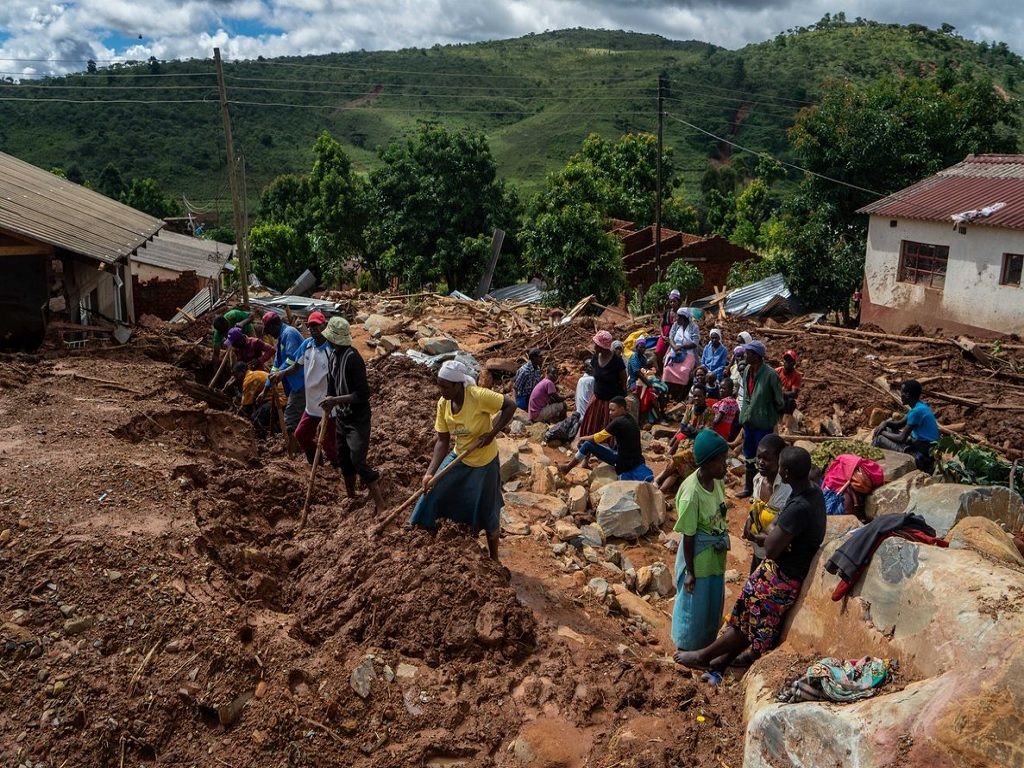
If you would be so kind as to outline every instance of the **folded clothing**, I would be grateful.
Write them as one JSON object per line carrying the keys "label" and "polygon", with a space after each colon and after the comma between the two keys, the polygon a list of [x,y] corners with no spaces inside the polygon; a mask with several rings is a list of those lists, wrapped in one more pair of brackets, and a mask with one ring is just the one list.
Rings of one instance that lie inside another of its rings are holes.
{"label": "folded clothing", "polygon": [[829,701],[843,703],[856,701],[874,696],[880,687],[890,680],[899,666],[897,660],[866,656],[856,660],[848,660],[826,657],[809,666],[805,674],[786,685],[778,695],[777,700],[784,703],[795,703],[805,701]]}

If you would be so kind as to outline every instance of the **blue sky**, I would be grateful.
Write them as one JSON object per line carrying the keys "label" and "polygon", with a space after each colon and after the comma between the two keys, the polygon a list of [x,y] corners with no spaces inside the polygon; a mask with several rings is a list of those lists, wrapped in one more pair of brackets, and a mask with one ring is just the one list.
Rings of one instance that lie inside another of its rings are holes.
{"label": "blue sky", "polygon": [[3,0],[0,8],[0,69],[26,76],[81,70],[89,57],[101,62],[128,59],[210,57],[213,46],[219,46],[227,58],[310,54],[363,49],[376,50],[513,37],[533,32],[577,26],[654,32],[676,39],[701,39],[731,48],[768,38],[787,28],[813,23],[825,13],[844,11],[849,19],[859,16],[884,22],[919,23],[935,28],[945,21],[954,25],[963,36],[977,40],[1004,41],[1019,53],[1024,53],[1024,11],[1020,0],[966,0],[947,7],[903,0],[860,0],[839,6],[826,0],[471,0],[234,0],[69,0],[47,4],[34,0]]}

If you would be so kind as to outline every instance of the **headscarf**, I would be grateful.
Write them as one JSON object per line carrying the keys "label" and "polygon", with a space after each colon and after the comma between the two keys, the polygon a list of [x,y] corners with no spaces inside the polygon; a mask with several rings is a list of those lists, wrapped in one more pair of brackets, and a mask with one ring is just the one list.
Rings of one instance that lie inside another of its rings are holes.
{"label": "headscarf", "polygon": [[246,335],[242,329],[233,326],[227,333],[227,337],[223,345],[225,348],[237,347],[241,347],[245,345]]}
{"label": "headscarf", "polygon": [[670,291],[669,296],[668,295],[669,300],[681,300],[681,295],[680,290],[674,289]]}
{"label": "headscarf", "polygon": [[721,342],[722,336],[721,330],[717,328],[713,328],[709,333],[709,337],[713,336],[717,336]]}
{"label": "headscarf", "polygon": [[738,338],[742,341],[744,345],[749,345],[753,338],[749,332],[744,331],[737,334]]}
{"label": "headscarf", "polygon": [[352,341],[349,323],[342,317],[331,317],[324,330],[322,335],[331,343],[338,346],[351,346]]}
{"label": "headscarf", "polygon": [[456,360],[447,360],[441,366],[438,375],[439,379],[453,383],[460,383],[466,386],[475,386],[477,381],[469,374],[469,370],[463,363]]}
{"label": "headscarf", "polygon": [[735,347],[733,351],[733,355],[737,357],[740,355],[745,354],[746,348],[743,344]]}
{"label": "headscarf", "polygon": [[766,358],[767,352],[766,347],[763,342],[754,339],[745,345],[747,352],[753,352],[762,358]]}
{"label": "headscarf", "polygon": [[692,318],[692,317],[689,309],[684,307],[680,307],[676,312],[677,317],[685,317],[689,322]]}
{"label": "headscarf", "polygon": [[725,439],[715,431],[704,428],[696,436],[693,443],[693,454],[695,463],[700,466],[728,450],[729,446]]}
{"label": "headscarf", "polygon": [[594,344],[601,349],[610,351],[614,339],[609,331],[605,330],[601,330],[594,335],[593,340]]}
{"label": "headscarf", "polygon": [[263,314],[262,319],[262,324],[264,327],[270,324],[275,320],[279,320],[281,317],[274,312],[269,310]]}
{"label": "headscarf", "polygon": [[624,343],[620,340],[614,340],[611,345],[612,351],[616,351],[620,352],[624,351]]}

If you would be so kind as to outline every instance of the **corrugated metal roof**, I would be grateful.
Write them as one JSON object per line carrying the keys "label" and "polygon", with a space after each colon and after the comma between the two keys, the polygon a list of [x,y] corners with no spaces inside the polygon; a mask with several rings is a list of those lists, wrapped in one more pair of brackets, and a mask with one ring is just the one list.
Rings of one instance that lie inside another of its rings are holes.
{"label": "corrugated metal roof", "polygon": [[186,313],[193,318],[199,317],[214,308],[219,302],[214,302],[214,294],[212,286],[202,289],[183,307],[169,320],[173,323],[188,321]]}
{"label": "corrugated metal roof", "polygon": [[205,240],[165,230],[158,233],[132,256],[131,260],[178,272],[194,271],[200,277],[215,278],[220,274],[229,258],[233,255],[235,246],[211,240]]}
{"label": "corrugated metal roof", "polygon": [[88,257],[108,263],[114,263],[129,255],[164,226],[162,221],[4,153],[0,153],[0,228]]}
{"label": "corrugated metal roof", "polygon": [[529,282],[514,285],[495,290],[488,294],[491,298],[519,303],[540,303],[543,299],[544,285],[540,283]]}
{"label": "corrugated metal roof", "polygon": [[887,217],[946,222],[953,226],[952,218],[955,214],[984,208],[995,203],[1005,203],[1004,207],[989,216],[972,220],[970,225],[1020,229],[1024,229],[1024,155],[971,155],[961,162],[915,184],[860,209],[858,213]]}
{"label": "corrugated metal roof", "polygon": [[[791,310],[791,293],[785,283],[784,277],[780,274],[774,274],[762,280],[734,290],[727,294],[725,302],[725,310],[728,315],[747,317],[761,314],[784,313]],[[714,296],[707,296],[693,303],[698,307],[706,310],[714,300]]]}

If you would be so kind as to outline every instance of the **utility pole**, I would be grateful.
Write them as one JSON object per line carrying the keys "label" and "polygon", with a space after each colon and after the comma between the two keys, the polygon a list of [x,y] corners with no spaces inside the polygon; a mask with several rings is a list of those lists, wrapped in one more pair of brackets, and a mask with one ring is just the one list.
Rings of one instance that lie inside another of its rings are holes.
{"label": "utility pole", "polygon": [[233,209],[233,217],[236,234],[236,251],[238,263],[243,307],[249,310],[249,281],[247,235],[245,229],[245,220],[239,193],[232,133],[221,58],[219,48],[214,48],[214,58],[225,137],[228,177]]}
{"label": "utility pole", "polygon": [[657,111],[657,168],[655,222],[655,258],[656,268],[659,280],[663,277],[662,273],[661,254],[662,196],[663,196],[662,183],[663,128],[664,118],[663,102],[664,92],[667,86],[667,79],[664,74],[660,74],[658,80]]}

